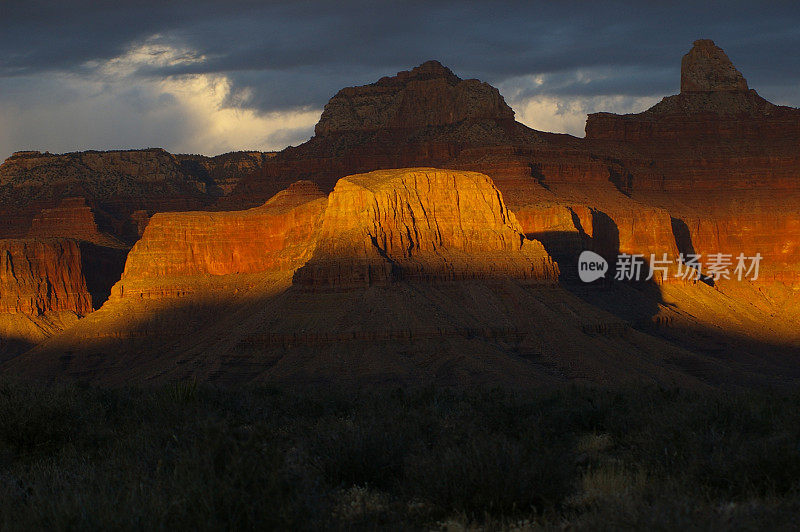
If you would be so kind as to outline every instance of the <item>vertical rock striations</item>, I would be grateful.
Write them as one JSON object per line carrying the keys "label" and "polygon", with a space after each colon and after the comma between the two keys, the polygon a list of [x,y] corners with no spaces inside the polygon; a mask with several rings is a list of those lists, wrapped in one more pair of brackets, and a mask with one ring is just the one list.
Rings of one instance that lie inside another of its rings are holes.
{"label": "vertical rock striations", "polygon": [[0,313],[19,314],[36,317],[59,312],[71,312],[81,316],[92,311],[92,302],[82,272],[80,247],[76,241],[63,239],[18,239],[14,240],[0,240]]}

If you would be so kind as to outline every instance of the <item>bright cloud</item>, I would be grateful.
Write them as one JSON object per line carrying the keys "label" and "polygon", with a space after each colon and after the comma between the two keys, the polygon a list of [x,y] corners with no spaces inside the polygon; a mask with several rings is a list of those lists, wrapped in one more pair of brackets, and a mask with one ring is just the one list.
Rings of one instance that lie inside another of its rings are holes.
{"label": "bright cloud", "polygon": [[[608,93],[608,82],[615,78],[607,68],[576,69],[558,74],[532,74],[510,78],[499,84],[499,89],[506,97],[507,102],[515,111],[517,120],[534,129],[559,133],[565,133],[583,137],[587,114],[596,112],[629,113],[638,113],[652,106],[661,99],[657,96],[636,96]],[[593,94],[593,89],[600,90],[601,94]],[[627,74],[633,77],[634,71]]]}
{"label": "bright cloud", "polygon": [[583,138],[587,114],[597,112],[611,112],[620,114],[640,112],[650,107],[659,101],[660,97],[632,97],[620,95],[606,96],[559,98],[547,95],[541,95],[508,102],[515,111],[517,120],[532,128],[543,131],[572,134]]}
{"label": "bright cloud", "polygon": [[205,61],[206,57],[189,49],[163,42],[156,36],[107,61],[85,63],[80,73],[62,73],[14,78],[0,94],[0,157],[19,149],[37,149],[58,152],[91,148],[104,149],[161,146],[173,152],[214,154],[240,149],[273,150],[304,141],[311,135],[322,110],[305,107],[264,113],[249,104],[251,92],[248,88],[235,88],[229,77],[223,74],[151,75],[147,72],[157,68],[187,66]]}

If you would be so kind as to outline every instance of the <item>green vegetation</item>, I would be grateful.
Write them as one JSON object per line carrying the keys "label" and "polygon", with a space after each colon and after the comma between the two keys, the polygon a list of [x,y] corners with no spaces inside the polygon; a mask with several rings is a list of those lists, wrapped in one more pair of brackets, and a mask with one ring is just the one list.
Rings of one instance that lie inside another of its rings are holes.
{"label": "green vegetation", "polygon": [[337,529],[477,527],[497,528],[658,529],[792,529],[800,525],[800,395],[771,393],[693,392],[657,389],[599,390],[579,387],[527,394],[497,391],[394,390],[362,392],[284,391],[266,387],[224,391],[186,383],[157,389],[102,389],[80,386],[36,386],[0,384],[0,529],[129,529],[220,528]]}

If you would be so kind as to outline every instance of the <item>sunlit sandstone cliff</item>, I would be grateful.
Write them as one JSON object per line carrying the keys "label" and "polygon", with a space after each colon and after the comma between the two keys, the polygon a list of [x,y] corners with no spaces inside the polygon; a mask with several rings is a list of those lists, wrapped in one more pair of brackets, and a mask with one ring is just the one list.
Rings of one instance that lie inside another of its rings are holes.
{"label": "sunlit sandstone cliff", "polygon": [[399,279],[451,280],[469,278],[504,278],[531,279],[554,282],[557,277],[557,267],[539,242],[525,237],[513,214],[505,206],[501,194],[487,176],[477,173],[420,168],[380,171],[346,177],[340,180],[330,195],[314,253],[310,261],[295,274],[295,282],[302,285],[327,286],[376,283]]}
{"label": "sunlit sandstone cliff", "polygon": [[[294,179],[311,179],[327,192],[344,176],[379,169],[422,166],[478,171],[489,176],[501,192],[510,210],[516,213],[525,234],[534,235],[569,261],[586,243],[610,256],[617,252],[676,253],[668,212],[628,199],[614,182],[628,171],[612,156],[594,153],[575,137],[537,132],[513,120],[514,113],[495,89],[476,80],[462,80],[438,62],[432,61],[369,85],[344,89],[328,101],[314,135],[307,143],[282,151],[241,182],[222,203],[228,208],[269,196]],[[557,211],[563,218],[550,225],[546,218]],[[585,212],[582,227],[572,213]]]}
{"label": "sunlit sandstone cliff", "polygon": [[129,253],[122,278],[112,292],[112,297],[159,297],[193,290],[192,279],[196,276],[218,276],[255,273],[273,270],[293,270],[301,266],[310,255],[317,234],[320,216],[325,206],[326,198],[313,183],[298,182],[276,195],[260,207],[243,211],[217,212],[160,213],[153,216],[139,241]]}
{"label": "sunlit sandstone cliff", "polygon": [[75,241],[60,239],[25,239],[23,240],[0,240],[0,308],[3,312],[35,315],[49,312],[70,311],[80,314],[91,312],[91,301],[81,272],[80,251]]}
{"label": "sunlit sandstone cliff", "polygon": [[130,252],[122,278],[113,291],[113,297],[160,297],[192,291],[191,280],[195,277],[296,270],[294,283],[305,286],[348,286],[390,282],[399,279],[448,280],[471,278],[513,278],[555,283],[559,269],[538,241],[527,239],[514,216],[503,203],[502,196],[487,176],[476,173],[421,168],[374,172],[342,178],[328,198],[309,182],[297,182],[261,206],[247,211],[167,213],[154,215],[141,239]]}
{"label": "sunlit sandstone cliff", "polygon": [[[85,375],[99,382],[191,378],[229,384],[264,380],[294,382],[449,384],[505,383],[511,386],[536,386],[574,379],[607,382],[633,380],[703,386],[700,379],[681,370],[685,360],[709,370],[715,379],[727,378],[719,364],[632,329],[629,324],[556,286],[558,268],[539,241],[528,239],[489,177],[479,173],[425,168],[370,172],[341,179],[326,200],[306,184],[296,185],[255,210],[229,213],[189,213],[156,215],[133,250],[114,296],[100,309],[70,329],[6,364],[2,370],[36,377]],[[267,241],[261,232],[267,215],[274,233],[284,235],[259,248],[265,260],[238,262],[247,243]],[[285,231],[302,229],[309,238],[285,238]],[[321,222],[297,215],[312,209]]]}
{"label": "sunlit sandstone cliff", "polygon": [[797,284],[800,280],[800,256],[796,251],[800,238],[800,152],[797,148],[800,137],[800,110],[771,104],[752,90],[721,49],[709,40],[699,40],[683,59],[681,93],[666,98],[650,109],[638,114],[620,115],[601,113],[590,115],[586,125],[587,140],[596,150],[615,151],[629,173],[616,184],[635,200],[665,209],[684,233],[680,244],[684,252],[763,255],[763,280]]}
{"label": "sunlit sandstone cliff", "polygon": [[[504,383],[514,386],[533,386],[575,379],[606,383],[633,380],[694,386],[728,382],[770,383],[776,374],[790,380],[800,377],[800,368],[792,368],[788,360],[737,350],[738,363],[732,366],[709,355],[634,329],[635,323],[657,317],[658,323],[685,322],[690,329],[731,322],[739,335],[765,325],[764,334],[783,332],[763,320],[762,310],[726,297],[707,285],[681,286],[665,294],[664,304],[640,288],[620,287],[574,294],[553,285],[559,270],[539,243],[525,238],[513,213],[505,206],[502,195],[486,176],[475,173],[423,168],[375,172],[343,178],[326,199],[307,184],[296,185],[255,210],[214,214],[213,223],[202,213],[156,215],[130,256],[126,270],[112,297],[100,310],[2,367],[3,372],[41,378],[82,376],[101,383],[188,378],[231,384],[254,381],[317,382],[334,379],[342,383],[380,382],[413,383]],[[276,238],[269,250],[259,245],[264,260],[238,262],[249,235],[259,235],[267,214],[277,234],[307,226],[307,240]],[[578,225],[595,228],[605,222],[599,213],[577,210]],[[562,223],[564,213],[555,209],[537,223]],[[298,212],[313,210],[317,217],[297,219]],[[615,315],[621,303],[625,319]]]}

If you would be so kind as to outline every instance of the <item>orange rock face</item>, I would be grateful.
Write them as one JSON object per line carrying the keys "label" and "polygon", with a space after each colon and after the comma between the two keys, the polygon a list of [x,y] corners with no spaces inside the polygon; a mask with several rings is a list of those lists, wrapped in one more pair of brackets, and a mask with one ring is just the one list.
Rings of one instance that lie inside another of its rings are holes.
{"label": "orange rock face", "polygon": [[401,279],[444,280],[479,278],[512,278],[554,282],[558,275],[557,267],[539,242],[525,237],[514,215],[505,206],[501,194],[488,177],[482,174],[421,168],[380,171],[346,177],[339,181],[330,196],[313,256],[295,275],[294,283],[307,286],[367,285]]}
{"label": "orange rock face", "polygon": [[800,281],[800,256],[796,253],[800,212],[798,206],[800,159],[797,143],[800,138],[800,110],[771,104],[748,87],[744,79],[721,50],[710,41],[698,41],[682,62],[682,94],[669,97],[643,113],[622,116],[603,113],[588,116],[587,141],[598,150],[616,151],[621,164],[627,169],[627,178],[616,183],[633,198],[667,211],[683,234],[678,243],[684,252],[763,255],[761,280],[776,280],[793,285]]}
{"label": "orange rock face", "polygon": [[262,206],[248,211],[160,214],[153,216],[142,238],[130,252],[122,279],[113,292],[118,297],[147,294],[157,296],[181,292],[168,290],[170,281],[178,287],[199,276],[218,276],[298,269],[294,283],[306,286],[335,286],[387,282],[398,279],[449,280],[469,278],[512,278],[554,282],[559,271],[540,243],[526,238],[514,216],[503,203],[502,196],[487,176],[478,173],[425,169],[409,169],[357,175],[342,179],[327,199],[312,183],[299,182],[278,194]]}
{"label": "orange rock face", "polygon": [[[800,110],[770,104],[750,88],[725,54],[710,41],[698,41],[682,62],[681,93],[633,115],[594,114],[588,117],[585,139],[539,132],[513,121],[513,112],[494,88],[474,80],[462,80],[434,61],[366,86],[343,89],[328,103],[312,140],[276,154],[228,154],[211,160],[198,156],[172,156],[158,150],[148,154],[18,154],[0,168],[0,197],[39,201],[23,213],[0,212],[13,221],[38,214],[35,233],[46,234],[60,221],[73,234],[95,235],[82,206],[52,204],[65,193],[84,196],[92,207],[108,184],[115,194],[102,196],[101,207],[112,215],[114,232],[137,241],[109,303],[39,351],[41,366],[48,369],[54,355],[93,343],[93,356],[124,351],[123,363],[109,356],[104,366],[111,375],[130,360],[138,366],[130,374],[152,378],[173,375],[225,380],[372,374],[379,382],[394,371],[405,371],[410,380],[452,367],[484,376],[503,366],[505,372],[586,378],[646,375],[659,383],[667,373],[714,383],[729,371],[751,383],[800,377],[793,358],[773,346],[800,346],[800,252],[800,152]],[[577,254],[589,248],[613,261],[618,253],[675,257],[680,253],[763,255],[759,283],[611,283],[588,287],[576,280]],[[696,342],[710,343],[711,359],[697,355]],[[93,357],[71,367],[79,375]],[[487,353],[497,358],[469,366]],[[159,353],[143,364],[141,353]],[[288,187],[300,178],[315,182]],[[212,207],[233,212],[198,212]],[[550,288],[558,276],[563,287]]]}
{"label": "orange rock face", "polygon": [[82,272],[80,250],[76,241],[60,239],[22,239],[18,240],[0,240],[0,313],[19,314],[38,316],[54,312],[67,311],[81,316],[92,311],[92,302]]}
{"label": "orange rock face", "polygon": [[122,278],[113,291],[116,297],[128,297],[135,293],[142,293],[141,286],[148,286],[149,282],[162,285],[165,279],[189,279],[193,276],[243,274],[300,267],[310,254],[319,219],[325,204],[325,197],[314,184],[300,181],[278,194],[260,207],[244,211],[216,212],[159,213],[152,217],[141,239],[130,251]]}

